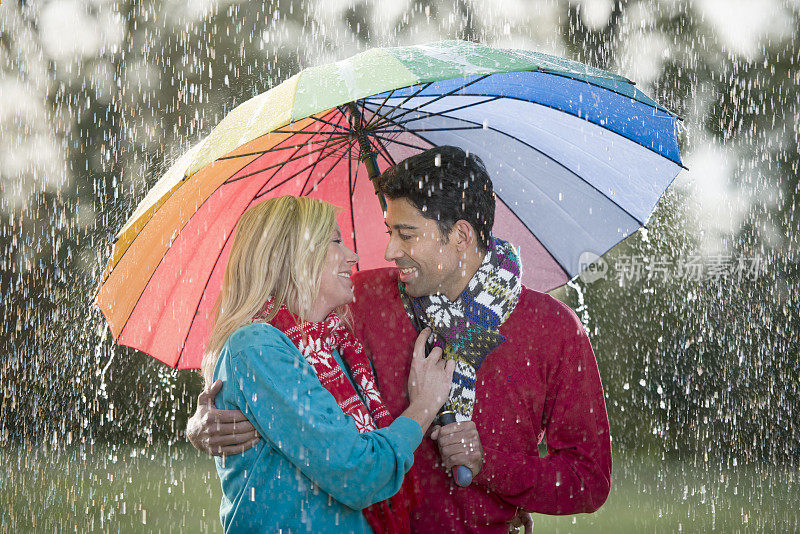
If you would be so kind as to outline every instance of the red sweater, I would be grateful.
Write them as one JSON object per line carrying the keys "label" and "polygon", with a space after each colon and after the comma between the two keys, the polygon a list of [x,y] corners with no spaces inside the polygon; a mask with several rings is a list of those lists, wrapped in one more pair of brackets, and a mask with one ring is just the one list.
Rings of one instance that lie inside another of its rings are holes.
{"label": "red sweater", "polygon": [[[546,294],[523,288],[519,303],[500,331],[507,339],[485,359],[477,374],[476,398],[473,416],[485,453],[484,467],[467,489],[455,486],[441,465],[436,443],[426,436],[415,453],[415,465],[423,485],[423,504],[414,511],[413,532],[507,532],[506,522],[513,518],[518,508],[542,514],[567,514],[596,511],[609,495],[611,468],[610,434],[601,381],[592,348],[580,321],[569,307]],[[403,308],[397,288],[397,269],[381,269],[361,272],[352,277],[355,285],[354,320],[355,332],[373,360],[380,390],[394,418],[408,407],[407,380],[416,333]],[[540,458],[537,446],[546,431],[548,455]]]}

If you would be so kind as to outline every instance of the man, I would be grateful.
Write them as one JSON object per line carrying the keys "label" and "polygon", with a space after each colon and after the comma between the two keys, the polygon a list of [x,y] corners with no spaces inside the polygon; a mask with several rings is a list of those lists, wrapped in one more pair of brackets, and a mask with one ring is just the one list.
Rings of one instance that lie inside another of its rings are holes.
{"label": "man", "polygon": [[[384,399],[393,417],[401,413],[409,403],[405,389],[416,332],[429,325],[436,334],[435,344],[458,363],[446,409],[456,412],[457,423],[434,429],[416,451],[415,462],[425,498],[412,517],[414,532],[507,532],[509,522],[526,511],[548,514],[568,514],[594,511],[602,505],[609,493],[611,470],[610,436],[602,388],[595,358],[582,325],[570,308],[548,295],[524,288],[519,281],[519,259],[512,246],[490,235],[494,220],[494,199],[491,181],[480,159],[455,147],[437,147],[406,159],[379,177],[378,186],[387,199],[386,223],[389,235],[385,256],[399,268],[364,271],[354,276],[355,300],[352,306],[356,334],[371,356]],[[217,411],[209,401],[218,389],[201,395],[198,409],[186,432],[200,450],[234,453],[258,439],[239,414]],[[475,476],[471,485],[462,489],[453,483],[449,472],[454,465],[467,465]],[[540,458],[537,445],[546,433],[548,455]],[[237,420],[240,436],[228,432]]]}

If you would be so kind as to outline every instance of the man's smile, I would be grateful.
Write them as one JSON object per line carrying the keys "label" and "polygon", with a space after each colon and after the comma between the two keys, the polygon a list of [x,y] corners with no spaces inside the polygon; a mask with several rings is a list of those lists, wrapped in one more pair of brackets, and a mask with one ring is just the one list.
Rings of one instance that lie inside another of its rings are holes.
{"label": "man's smile", "polygon": [[399,277],[402,282],[406,282],[417,276],[418,272],[417,267],[402,267],[398,266],[399,270]]}

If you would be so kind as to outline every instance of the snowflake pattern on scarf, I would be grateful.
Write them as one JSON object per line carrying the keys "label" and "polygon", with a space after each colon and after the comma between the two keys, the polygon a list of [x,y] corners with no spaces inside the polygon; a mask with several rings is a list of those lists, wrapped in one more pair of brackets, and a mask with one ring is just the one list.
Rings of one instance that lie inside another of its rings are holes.
{"label": "snowflake pattern on scarf", "polygon": [[457,421],[471,420],[475,399],[476,374],[486,356],[506,339],[499,332],[499,328],[507,319],[515,308],[521,293],[521,264],[519,256],[510,243],[493,237],[489,248],[480,266],[456,300],[451,302],[446,296],[441,294],[419,297],[408,297],[403,282],[398,282],[401,298],[407,314],[419,331],[426,326],[430,326],[434,334],[434,346],[442,347],[445,358],[454,359],[456,363],[450,394],[444,409],[455,411]]}
{"label": "snowflake pattern on scarf", "polygon": [[[359,434],[388,426],[394,421],[378,391],[370,362],[362,345],[343,324],[336,313],[331,313],[324,321],[315,323],[301,321],[283,304],[269,324],[282,331],[292,342],[311,366],[321,383],[332,395],[343,412],[352,418]],[[421,502],[421,491],[418,477],[413,468],[407,472],[400,489],[393,497],[373,504],[363,509],[364,516],[375,534],[410,534],[410,510]],[[250,323],[264,323],[273,307],[271,298],[253,318]],[[350,374],[358,390],[359,396],[332,353],[337,350],[350,369]]]}

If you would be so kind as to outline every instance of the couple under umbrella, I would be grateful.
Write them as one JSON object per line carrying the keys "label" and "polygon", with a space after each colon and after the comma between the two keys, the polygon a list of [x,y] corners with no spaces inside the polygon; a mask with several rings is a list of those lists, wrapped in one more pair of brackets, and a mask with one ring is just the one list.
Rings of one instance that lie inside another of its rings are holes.
{"label": "couple under umbrella", "polygon": [[[225,425],[198,424],[224,414],[211,406],[189,431],[209,449],[231,443],[244,454],[218,459],[224,489],[223,524],[264,529],[341,523],[346,511],[368,507],[342,530],[499,530],[523,510],[554,514],[594,511],[607,498],[610,476],[608,424],[597,367],[588,339],[573,312],[545,294],[524,287],[521,259],[531,258],[542,290],[574,277],[581,250],[602,253],[641,225],[680,165],[664,124],[670,116],[618,78],[545,57],[456,42],[362,54],[361,63],[372,67],[386,56],[416,75],[414,82],[370,97],[358,96],[365,79],[356,58],[330,72],[301,73],[291,115],[276,118],[267,98],[242,106],[251,117],[272,117],[269,133],[232,142],[227,118],[158,185],[121,232],[97,299],[118,342],[138,347],[177,367],[197,367],[186,357],[204,353],[205,377],[224,379],[217,408],[238,408],[260,435],[231,435]],[[330,205],[291,198],[297,216],[288,217],[287,198],[262,202],[293,187],[300,196],[330,195],[335,177],[346,182],[339,227],[309,225]],[[362,271],[350,278],[356,244],[363,259],[380,239],[356,239],[357,228],[375,233],[389,231],[384,257],[400,268]],[[333,108],[316,112],[310,105],[326,106],[299,89],[327,75],[338,77],[345,86]],[[514,135],[468,117],[494,109],[501,123],[514,117],[508,102],[519,102],[531,114]],[[365,190],[357,168],[366,168],[385,201],[385,225],[366,202],[354,202]],[[459,422],[434,429],[430,437],[422,437],[442,402]],[[506,230],[524,229],[522,252],[492,233],[502,220]],[[475,480],[464,488],[452,485],[449,467],[468,467]],[[236,221],[245,212],[235,232],[208,224],[208,212]],[[450,61],[463,69],[436,83],[429,73]],[[571,150],[557,147],[550,125],[566,127]],[[574,109],[575,95],[558,96],[572,88],[586,92],[587,105]],[[632,120],[617,109],[626,103],[647,108]],[[546,431],[549,455],[539,459],[537,443]],[[271,232],[242,231],[246,220],[257,228],[274,228]],[[390,169],[377,177],[376,169],[381,158]],[[614,188],[612,181],[632,181],[629,189]],[[154,240],[171,223],[178,231]],[[364,166],[347,156],[354,146]],[[415,448],[415,468],[403,478]],[[451,138],[467,150],[443,146]],[[127,282],[135,288],[126,295],[118,291]],[[259,284],[240,286],[248,275]],[[198,282],[201,267],[212,273]],[[552,115],[559,104],[566,119]],[[485,149],[486,165],[474,153]],[[544,173],[552,183],[535,181]]]}

